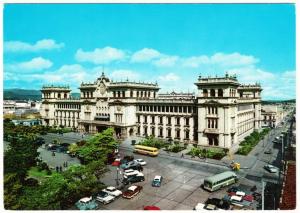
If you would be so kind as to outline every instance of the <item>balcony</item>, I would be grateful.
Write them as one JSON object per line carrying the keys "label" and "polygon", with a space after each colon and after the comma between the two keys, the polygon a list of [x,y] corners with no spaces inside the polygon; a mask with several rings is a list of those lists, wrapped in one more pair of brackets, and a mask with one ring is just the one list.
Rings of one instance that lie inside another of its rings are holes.
{"label": "balcony", "polygon": [[206,128],[204,131],[204,133],[213,134],[219,134],[219,129]]}
{"label": "balcony", "polygon": [[218,118],[218,114],[206,114],[206,117],[209,118]]}

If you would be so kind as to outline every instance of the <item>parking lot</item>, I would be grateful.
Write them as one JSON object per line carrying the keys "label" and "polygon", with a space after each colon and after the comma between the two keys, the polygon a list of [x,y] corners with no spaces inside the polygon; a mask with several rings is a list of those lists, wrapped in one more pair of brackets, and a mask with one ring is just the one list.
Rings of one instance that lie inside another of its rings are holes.
{"label": "parking lot", "polygon": [[[135,184],[138,185],[143,186],[143,189],[138,195],[132,199],[128,200],[121,197],[111,203],[106,205],[100,204],[98,209],[119,210],[142,210],[143,206],[154,205],[163,210],[191,210],[195,207],[197,203],[204,203],[209,198],[223,198],[228,187],[212,193],[204,190],[200,187],[203,182],[204,178],[228,170],[228,169],[221,167],[206,167],[196,163],[186,162],[179,159],[167,159],[159,157],[150,157],[142,155],[134,154],[135,159],[141,158],[148,162],[143,171],[146,180]],[[106,185],[116,186],[116,180],[117,176],[121,179],[123,175],[119,174],[117,175],[117,168],[110,166],[110,172],[107,173],[102,180]],[[161,187],[152,187],[151,184],[155,175],[160,175],[164,178]],[[252,184],[247,180],[242,178],[239,182],[250,186]],[[122,155],[133,154],[129,151],[123,151]]]}

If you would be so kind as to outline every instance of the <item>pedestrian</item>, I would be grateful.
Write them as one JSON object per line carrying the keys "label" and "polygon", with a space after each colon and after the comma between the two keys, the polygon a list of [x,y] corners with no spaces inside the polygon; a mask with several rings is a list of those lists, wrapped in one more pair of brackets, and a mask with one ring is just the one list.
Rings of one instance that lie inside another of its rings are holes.
{"label": "pedestrian", "polygon": [[62,166],[59,167],[60,172],[62,172]]}
{"label": "pedestrian", "polygon": [[56,172],[60,171],[59,170],[59,167],[57,165],[56,167]]}
{"label": "pedestrian", "polygon": [[181,157],[182,158],[184,158],[184,154],[182,152]]}
{"label": "pedestrian", "polygon": [[63,162],[63,167],[67,167],[65,165],[65,162]]}
{"label": "pedestrian", "polygon": [[68,167],[68,162],[65,163],[66,167]]}

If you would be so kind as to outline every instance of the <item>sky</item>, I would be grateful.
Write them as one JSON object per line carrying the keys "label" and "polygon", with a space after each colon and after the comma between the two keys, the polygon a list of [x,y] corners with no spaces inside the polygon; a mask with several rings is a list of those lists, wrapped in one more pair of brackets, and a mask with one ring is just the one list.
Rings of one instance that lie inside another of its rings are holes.
{"label": "sky", "polygon": [[14,88],[33,89],[39,90],[45,84],[68,85],[77,93],[81,82],[93,82],[101,75],[102,71],[113,81],[127,80],[145,82],[158,82],[161,92],[198,92],[194,84],[199,76],[224,76],[226,72],[232,75],[236,74],[239,82],[245,84],[260,83],[263,89],[262,96],[264,100],[277,100],[296,98],[295,32],[295,4],[4,4],[4,89]]}

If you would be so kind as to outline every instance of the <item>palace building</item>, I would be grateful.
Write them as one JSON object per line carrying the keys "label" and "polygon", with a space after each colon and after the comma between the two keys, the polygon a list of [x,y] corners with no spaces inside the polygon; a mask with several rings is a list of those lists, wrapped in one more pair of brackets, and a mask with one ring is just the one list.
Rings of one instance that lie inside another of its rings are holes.
{"label": "palace building", "polygon": [[103,74],[93,83],[81,83],[80,88],[80,99],[71,98],[69,87],[51,86],[45,86],[41,89],[42,95],[42,102],[41,113],[44,125],[72,127],[81,132],[97,133],[109,127],[114,127],[116,134],[123,137],[134,136],[148,136],[152,135],[159,138],[176,140],[187,143],[228,148],[238,144],[245,137],[255,130],[261,128],[261,88],[259,84],[251,85],[243,85],[238,82],[236,77],[227,74],[223,77],[199,77],[195,84],[198,89],[198,93],[176,93],[158,94],[159,88],[157,83],[140,83],[128,81],[113,82]]}

